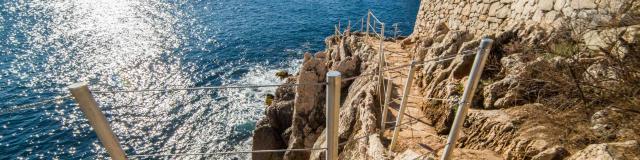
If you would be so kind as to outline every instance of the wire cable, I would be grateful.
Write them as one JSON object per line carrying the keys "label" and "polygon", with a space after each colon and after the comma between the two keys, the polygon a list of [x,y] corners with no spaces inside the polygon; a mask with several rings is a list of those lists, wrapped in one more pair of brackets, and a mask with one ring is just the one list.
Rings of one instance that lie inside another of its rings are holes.
{"label": "wire cable", "polygon": [[[466,56],[476,54],[472,52],[470,53],[466,53],[470,51],[470,50],[462,52],[467,54],[458,54],[447,56],[420,61],[416,62],[416,64],[408,63],[402,65],[391,67],[393,68],[384,69],[383,72],[386,72],[403,68],[413,65],[414,65],[418,66],[427,64],[429,62],[434,62],[438,63],[454,59],[458,56]],[[375,72],[360,74],[360,75],[347,78],[345,78],[341,81],[344,82],[352,80],[353,80],[359,77],[375,75],[378,73],[374,71]]]}
{"label": "wire cable", "polygon": [[69,95],[65,95],[63,96],[58,96],[54,98],[40,101],[38,102],[21,105],[19,105],[0,110],[0,114],[12,113],[15,112],[23,110],[36,108],[38,107],[42,107],[42,104],[45,104],[51,102],[62,100],[71,96]]}
{"label": "wire cable", "polygon": [[[371,132],[373,133],[369,133],[363,136],[352,139],[338,144],[340,145],[338,146],[344,145],[350,142],[356,141],[370,136],[376,134],[380,133],[378,132]],[[423,116],[418,118],[411,117],[409,117],[413,119],[413,120],[403,123],[402,123],[398,126],[393,126],[386,129],[384,130],[394,129],[394,128],[402,126],[419,120],[419,119],[427,117],[428,116]]]}
{"label": "wire cable", "polygon": [[304,149],[285,149],[269,150],[265,150],[245,151],[237,151],[221,152],[201,153],[180,153],[160,154],[143,154],[131,155],[127,156],[130,158],[149,157],[156,157],[175,156],[179,156],[200,155],[210,155],[231,154],[236,154],[257,153],[269,153],[282,152],[293,151],[298,152],[303,151],[324,150],[327,148],[306,148]]}
{"label": "wire cable", "polygon": [[202,87],[182,88],[178,88],[156,89],[151,89],[129,90],[104,90],[92,91],[92,93],[119,93],[138,92],[165,92],[178,91],[199,90],[203,90],[224,89],[228,89],[249,88],[259,88],[272,87],[289,86],[293,86],[314,85],[325,85],[328,83],[300,83],[298,84],[282,84],[260,85],[248,85],[226,86],[222,86]]}

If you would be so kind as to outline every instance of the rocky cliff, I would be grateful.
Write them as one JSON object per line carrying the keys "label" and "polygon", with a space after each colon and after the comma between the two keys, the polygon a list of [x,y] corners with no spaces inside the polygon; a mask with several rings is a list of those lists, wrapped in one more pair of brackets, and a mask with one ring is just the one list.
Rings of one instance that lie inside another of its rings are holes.
{"label": "rocky cliff", "polygon": [[[573,152],[595,143],[639,140],[639,127],[632,124],[640,121],[638,98],[638,73],[640,21],[640,1],[624,0],[485,0],[466,1],[454,0],[450,1],[422,1],[414,33],[404,42],[413,52],[418,59],[426,59],[459,53],[477,46],[480,36],[490,36],[496,40],[489,62],[486,67],[464,130],[459,147],[475,149],[488,149],[501,153],[504,159],[530,159],[553,151],[555,157],[566,157],[565,150]],[[426,97],[454,97],[461,94],[459,87],[439,87],[444,86],[457,86],[466,81],[470,60],[464,60],[460,63],[427,65],[422,68],[417,83]],[[433,103],[422,107],[440,134],[447,134],[453,119],[453,108]]]}
{"label": "rocky cliff", "polygon": [[[289,87],[281,87],[277,89],[272,105],[267,107],[266,117],[259,121],[254,132],[254,150],[273,149],[282,149],[323,148],[324,144],[325,108],[325,98],[324,85],[303,85],[295,88]],[[314,54],[306,53],[300,70],[295,76],[288,78],[287,83],[320,83],[325,82],[325,75],[328,70],[340,71],[345,78],[359,75],[364,72],[373,72],[377,66],[372,64],[376,55],[372,48],[363,42],[361,34],[351,35],[347,32],[346,36],[333,36],[326,39],[327,50]],[[374,102],[379,100],[376,90],[376,84],[370,75],[352,80],[343,82],[343,100],[340,112],[340,120],[339,132],[341,142],[375,131],[379,126],[380,108]],[[365,142],[354,142],[343,145],[341,151],[341,157],[366,159],[373,156],[380,156],[384,149],[380,137],[372,136]],[[322,151],[309,152],[291,151],[283,153],[258,153],[252,155],[254,159],[325,159]],[[364,154],[366,150],[376,153],[370,155]]]}
{"label": "rocky cliff", "polygon": [[[482,35],[496,39],[459,141],[457,146],[467,149],[492,151],[507,159],[639,159],[640,121],[640,2],[635,0],[438,0],[434,1],[422,1],[413,34],[402,41],[389,41],[389,43],[399,43],[414,59],[423,60],[458,54],[476,48]],[[254,135],[254,150],[270,149],[319,148],[324,144],[324,86],[305,85],[296,87],[280,87],[276,92],[274,101],[266,110],[266,117],[258,122]],[[384,135],[375,134],[358,140],[353,139],[379,131],[380,115],[379,95],[375,76],[363,76],[344,83],[339,132],[341,142],[349,142],[341,146],[340,155],[341,159],[383,159],[393,155],[385,152],[388,142]],[[361,33],[353,34],[348,33],[344,36],[333,36],[325,39],[327,50],[314,54],[306,54],[300,71],[294,76],[287,79],[287,83],[319,83],[325,81],[324,76],[328,70],[339,70],[345,78],[376,71],[377,53]],[[419,67],[414,83],[422,97],[440,98],[454,98],[462,94],[462,85],[466,80],[473,60],[472,56],[459,56],[449,63],[431,63]],[[419,107],[437,133],[442,137],[449,131],[456,105],[431,101],[425,98]],[[262,153],[252,155],[254,159],[323,159],[321,151],[308,152]],[[438,156],[439,147],[434,147],[433,156]]]}

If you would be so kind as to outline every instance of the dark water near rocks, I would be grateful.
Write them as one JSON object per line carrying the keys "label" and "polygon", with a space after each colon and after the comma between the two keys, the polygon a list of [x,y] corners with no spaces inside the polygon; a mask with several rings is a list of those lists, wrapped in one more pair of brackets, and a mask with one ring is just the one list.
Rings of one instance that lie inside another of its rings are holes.
{"label": "dark water near rocks", "polygon": [[[281,82],[274,76],[275,70],[284,69],[294,73],[304,51],[322,51],[324,38],[333,33],[333,25],[340,21],[347,24],[347,17],[356,22],[371,8],[387,26],[397,22],[402,35],[411,33],[419,3],[415,0],[381,1],[368,0],[350,1],[325,0],[275,1],[234,0],[214,1],[168,1],[88,0],[67,1],[5,0],[0,3],[0,110],[65,95],[64,87],[75,82],[87,81],[93,90],[192,87],[237,84],[272,84]],[[129,93],[95,94],[96,98],[128,154],[144,154],[229,151],[250,149],[255,122],[262,116],[264,94],[273,92],[274,88],[240,89],[181,91],[164,93]],[[44,104],[37,108],[8,113],[0,113],[0,159],[102,159],[107,155],[86,120],[70,98]],[[217,159],[247,159],[249,154],[208,157]],[[197,159],[206,157],[192,156],[171,158]]]}

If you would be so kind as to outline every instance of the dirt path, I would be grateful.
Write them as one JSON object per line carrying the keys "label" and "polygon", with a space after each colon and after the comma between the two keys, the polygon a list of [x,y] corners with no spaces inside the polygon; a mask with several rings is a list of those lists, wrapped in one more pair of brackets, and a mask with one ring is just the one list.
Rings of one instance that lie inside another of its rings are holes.
{"label": "dirt path", "polygon": [[[422,118],[424,115],[418,107],[422,105],[424,96],[419,93],[419,88],[412,86],[408,99],[407,108],[402,123],[409,123],[400,127],[399,138],[395,148],[392,150],[396,155],[409,150],[418,154],[423,157],[430,156],[439,156],[446,142],[446,137],[442,136],[438,136],[436,131],[428,122],[428,118]],[[387,118],[387,128],[394,126],[400,105],[402,94],[407,77],[409,67],[403,68],[385,73],[385,79],[391,79],[393,84],[392,94],[392,98],[394,102],[390,104],[389,114]],[[409,52],[401,47],[400,42],[386,41],[384,43],[385,61],[389,68],[410,63],[411,59]],[[497,154],[491,151],[482,151],[461,149],[454,152],[459,158],[468,159],[500,159]],[[371,38],[365,41],[377,51],[379,50],[380,40]],[[393,130],[388,129],[383,136],[391,141]]]}

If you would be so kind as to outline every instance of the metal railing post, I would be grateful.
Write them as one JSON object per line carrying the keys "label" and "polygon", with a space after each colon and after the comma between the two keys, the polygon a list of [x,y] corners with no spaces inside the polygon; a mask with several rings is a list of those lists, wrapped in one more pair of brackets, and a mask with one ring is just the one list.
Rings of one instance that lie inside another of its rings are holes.
{"label": "metal railing post", "polygon": [[375,33],[377,33],[376,28],[377,30],[377,25],[376,27],[377,23],[375,21],[373,22],[372,31]]}
{"label": "metal railing post", "polygon": [[369,30],[370,22],[371,10],[369,9],[367,13],[367,19],[366,34],[368,38],[369,35]]}
{"label": "metal railing post", "polygon": [[341,21],[339,21],[338,25],[338,29],[341,33],[342,32],[341,29],[342,31],[341,25]]}
{"label": "metal railing post", "polygon": [[339,118],[341,86],[341,73],[337,71],[329,71],[326,75],[328,84],[326,90],[326,112],[327,116],[326,118],[327,132],[326,136],[327,142],[327,149],[326,156],[327,160],[338,160],[338,134]]}
{"label": "metal railing post", "polygon": [[364,32],[363,31],[364,27],[363,29],[364,25],[364,18],[361,17],[361,25],[360,32]]}
{"label": "metal railing post", "polygon": [[[385,60],[383,43],[384,37],[384,23],[381,23],[382,30],[381,35],[381,37],[379,49],[379,64],[378,62],[379,68],[379,87],[379,95],[381,96],[385,93],[384,80],[384,72]],[[380,101],[382,101],[383,104],[387,102],[385,101],[381,98]]]}
{"label": "metal railing post", "polygon": [[393,133],[392,140],[389,147],[389,153],[391,153],[391,151],[394,147],[397,142],[398,136],[400,129],[399,125],[401,125],[405,110],[406,110],[406,105],[408,102],[408,95],[410,94],[410,90],[411,90],[414,71],[415,63],[416,65],[415,61],[412,61],[407,78],[405,82],[402,98],[400,106],[400,109],[397,114],[396,122]]}
{"label": "metal railing post", "polygon": [[384,57],[384,44],[385,34],[384,35],[385,28],[385,24],[383,23],[381,23],[381,32],[380,37],[381,35],[380,44],[380,52],[382,60],[382,64],[384,64],[385,60],[384,62],[385,55]]}
{"label": "metal railing post", "polygon": [[396,23],[392,26],[394,26],[394,37],[392,38],[396,39],[397,38],[398,30],[398,23]]}
{"label": "metal railing post", "polygon": [[384,132],[386,128],[386,123],[389,106],[391,100],[391,96],[393,84],[391,79],[389,79],[388,81],[387,79],[387,84],[386,86],[384,102],[381,121],[381,135],[385,133]]}
{"label": "metal railing post", "polygon": [[455,146],[460,128],[465,120],[468,109],[472,100],[479,81],[487,59],[493,43],[493,40],[488,38],[483,38],[481,42],[470,73],[469,78],[466,85],[460,102],[459,101],[457,112],[449,134],[443,155],[441,159],[443,160],[447,160],[451,159],[452,155],[452,151]]}
{"label": "metal railing post", "polygon": [[81,111],[82,111],[100,140],[112,159],[117,160],[123,160],[127,159],[125,153],[121,147],[118,139],[113,132],[103,113],[101,111],[97,103],[91,93],[86,82],[71,84],[68,88],[72,95],[75,99]]}

